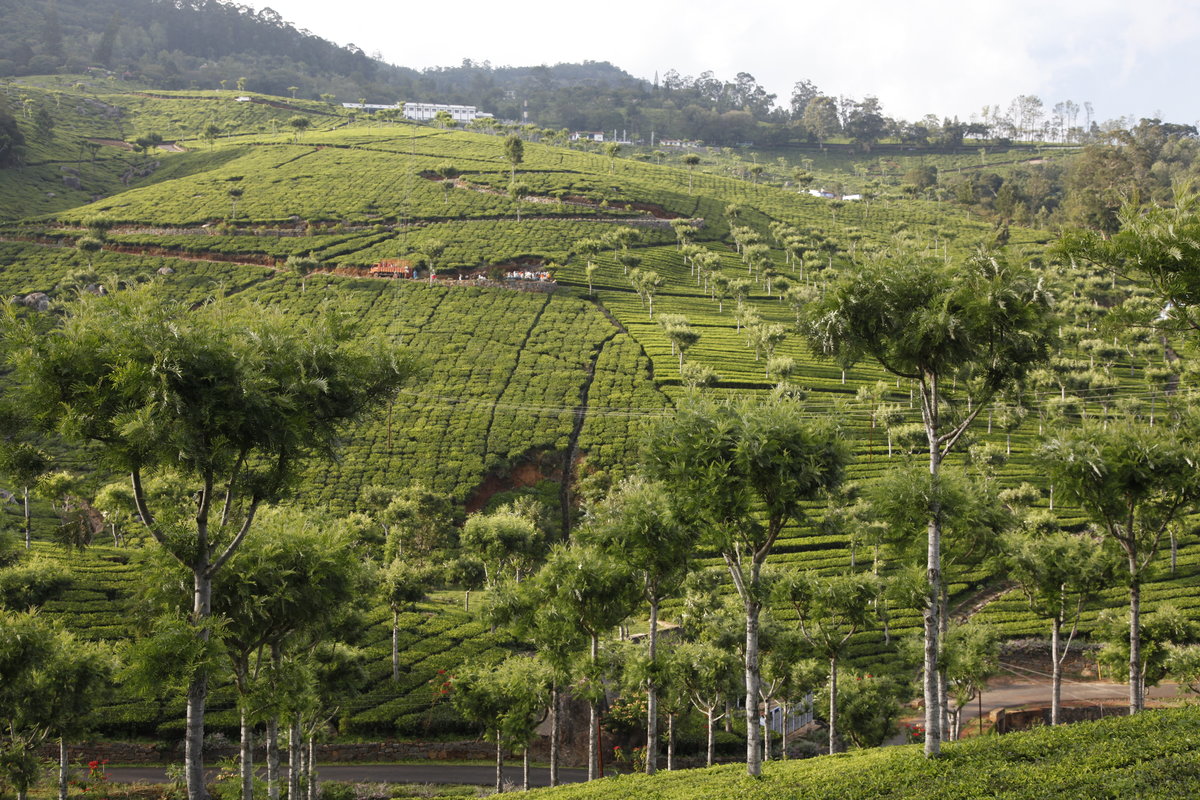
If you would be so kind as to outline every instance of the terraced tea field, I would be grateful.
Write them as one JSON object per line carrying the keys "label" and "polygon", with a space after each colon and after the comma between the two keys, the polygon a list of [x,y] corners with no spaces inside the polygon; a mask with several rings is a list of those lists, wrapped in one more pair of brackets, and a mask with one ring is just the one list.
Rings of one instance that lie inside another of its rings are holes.
{"label": "terraced tea field", "polygon": [[[51,82],[6,85],[0,98],[21,93],[62,110],[55,137],[32,146],[28,164],[0,193],[0,295],[64,300],[88,283],[154,278],[191,303],[213,295],[271,307],[299,319],[330,310],[351,321],[358,338],[399,343],[419,353],[426,368],[385,410],[348,430],[337,461],[310,466],[297,493],[300,502],[345,514],[358,508],[363,487],[420,482],[479,508],[494,492],[544,481],[563,484],[556,518],[570,524],[573,492],[586,485],[603,485],[635,467],[643,428],[690,390],[663,318],[685,321],[699,336],[681,360],[715,374],[712,394],[768,397],[781,379],[768,365],[790,359],[788,380],[809,415],[835,418],[856,452],[850,479],[867,488],[889,467],[906,462],[919,415],[909,385],[865,364],[846,370],[813,354],[796,331],[796,288],[817,296],[852,258],[897,243],[957,259],[994,235],[992,227],[944,204],[921,200],[833,203],[773,186],[527,142],[519,165],[506,161],[501,137],[401,123],[354,120],[340,108],[279,98],[239,104],[232,93],[123,92],[109,85],[77,89]],[[447,595],[404,616],[404,679],[387,682],[390,614],[378,606],[366,622],[374,688],[343,713],[344,733],[417,735],[461,730],[460,722],[429,693],[429,681],[469,657],[499,657],[506,645]],[[1065,316],[1061,359],[1079,405],[1070,414],[1096,416],[1121,406],[1146,416],[1192,390],[1195,374],[1174,367],[1174,379],[1155,378],[1170,355],[1155,341],[1107,345],[1111,332],[1096,333],[1109,308],[1130,294],[1097,274],[1045,268]],[[88,637],[119,640],[138,560],[132,550],[97,547],[69,558],[45,543],[54,521],[48,505],[37,505],[39,553],[72,567],[71,585],[45,607]],[[991,479],[1005,488],[1032,482],[1047,509],[1052,495],[1033,459],[1040,426],[1061,416],[1060,389],[1047,380],[1022,390],[1023,424],[982,416],[968,444],[991,445]],[[871,556],[815,525],[785,530],[772,564],[833,572]],[[1167,599],[1194,609],[1200,576],[1200,542],[1186,535],[1173,573],[1162,568],[1146,593],[1148,609]],[[121,695],[106,730],[144,735],[175,732],[182,709]],[[1042,627],[1010,593],[980,612],[1008,635],[1039,635]],[[381,259],[431,260],[441,274],[433,281],[368,279],[364,272]],[[552,270],[555,291],[528,292],[480,282],[481,276],[518,267]],[[951,573],[952,606],[996,585],[998,576],[976,567]],[[851,662],[878,669],[889,649],[881,633],[858,635]],[[157,132],[183,150],[137,154],[117,144]],[[1013,228],[1009,247],[1037,252],[1049,233]],[[733,234],[748,227],[763,248],[757,264],[738,252]],[[661,280],[651,293],[634,291],[630,257]],[[915,633],[921,621],[912,610],[893,611],[891,634]],[[107,240],[95,254],[74,245],[104,218]],[[228,688],[214,697],[214,724],[234,725]],[[61,461],[99,482],[85,454],[63,452]],[[309,255],[318,262],[316,275],[294,275],[287,258]],[[1069,524],[1081,524],[1081,514],[1058,503],[1054,510]],[[755,343],[747,325],[757,332],[777,326],[777,340]],[[285,128],[296,114],[312,121],[305,131]],[[513,175],[529,192],[521,199],[507,191]],[[602,241],[588,270],[587,239]],[[214,119],[222,135],[205,139],[201,132]],[[887,425],[875,418],[881,404],[893,409]],[[64,174],[81,187],[58,192]],[[971,451],[964,446],[951,462],[965,464]],[[801,240],[797,252],[784,249],[788,235]],[[623,244],[610,237],[625,229],[635,231]],[[452,181],[437,174],[447,164],[458,173]],[[91,153],[85,141],[115,141]],[[1114,588],[1105,603],[1120,606],[1121,593]]]}

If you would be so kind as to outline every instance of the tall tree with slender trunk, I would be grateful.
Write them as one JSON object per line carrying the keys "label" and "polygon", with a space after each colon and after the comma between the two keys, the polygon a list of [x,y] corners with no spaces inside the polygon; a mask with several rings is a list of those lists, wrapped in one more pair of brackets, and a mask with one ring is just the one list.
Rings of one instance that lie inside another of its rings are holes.
{"label": "tall tree with slender trunk", "polygon": [[1051,726],[1060,724],[1062,668],[1078,629],[1079,620],[1086,605],[1094,600],[1099,591],[1111,584],[1118,561],[1110,549],[1100,546],[1092,535],[1071,533],[1061,530],[1047,513],[1026,520],[1021,528],[1005,536],[1001,547],[1003,568],[1010,579],[1015,582],[1025,596],[1031,611],[1051,623]]}
{"label": "tall tree with slender trunk", "polygon": [[762,571],[785,524],[805,521],[804,504],[841,482],[848,453],[831,426],[810,423],[794,404],[720,403],[698,397],[681,406],[674,415],[652,429],[646,448],[646,468],[658,477],[676,497],[683,522],[699,529],[702,542],[721,554],[742,604],[745,637],[744,668],[747,727],[747,773],[754,777],[761,773],[760,730],[753,722],[760,695],[759,644],[761,610],[766,599]]}
{"label": "tall tree with slender trunk", "polygon": [[574,655],[586,646],[586,635],[572,620],[563,617],[556,608],[548,604],[546,592],[550,587],[537,580],[520,582],[510,578],[497,586],[490,596],[490,604],[484,615],[493,625],[506,627],[517,637],[533,646],[539,657],[550,670],[548,709],[550,725],[549,762],[549,780],[551,787],[559,784],[560,731],[562,719],[560,712],[562,689],[572,681],[576,672]]}
{"label": "tall tree with slender trunk", "polygon": [[645,689],[647,694],[647,722],[646,773],[653,774],[658,768],[658,709],[659,665],[657,655],[660,607],[664,599],[675,594],[688,574],[696,542],[691,530],[680,524],[670,506],[669,497],[662,485],[642,478],[632,478],[621,483],[601,502],[591,509],[592,523],[579,534],[584,541],[594,539],[599,545],[629,566],[640,584],[642,596],[649,608]]}
{"label": "tall tree with slender trunk", "polygon": [[1129,597],[1129,702],[1130,714],[1144,709],[1141,643],[1141,590],[1145,576],[1172,524],[1193,510],[1200,497],[1200,448],[1161,426],[1152,427],[1138,422],[1108,421],[1102,425],[1093,422],[1050,439],[1041,449],[1041,459],[1048,476],[1061,493],[1078,504],[1106,537],[1116,543],[1124,556]]}
{"label": "tall tree with slender trunk", "polygon": [[515,174],[517,167],[521,165],[524,161],[524,143],[517,135],[513,134],[505,138],[503,142],[503,152],[505,160],[509,163],[511,168],[510,177],[510,182],[515,182]]}
{"label": "tall tree with slender trunk", "polygon": [[[945,614],[942,581],[942,515],[937,484],[942,462],[993,398],[1048,356],[1051,333],[1049,313],[1050,299],[1039,280],[1027,268],[1010,264],[997,253],[980,251],[961,265],[906,250],[891,251],[852,271],[807,310],[804,326],[813,349],[847,366],[867,357],[898,377],[914,381],[919,390],[932,485],[927,510],[926,576],[928,592],[924,612],[924,691],[926,722],[925,754],[932,757],[940,753],[945,687],[938,670],[939,638]],[[956,386],[973,399],[971,404],[952,405]]]}
{"label": "tall tree with slender trunk", "polygon": [[588,651],[582,671],[583,684],[578,685],[589,706],[588,741],[588,780],[599,777],[599,703],[603,696],[603,677],[599,654],[599,642],[604,633],[629,616],[637,600],[639,588],[627,564],[594,546],[574,544],[568,546],[555,546],[541,570],[530,581],[535,584],[534,596],[541,598],[542,613],[558,622],[548,624],[559,629],[574,628],[586,638]]}
{"label": "tall tree with slender trunk", "polygon": [[828,666],[829,707],[827,716],[829,752],[834,754],[842,749],[837,730],[837,694],[839,661],[851,639],[857,633],[870,627],[876,616],[876,604],[881,592],[879,579],[871,574],[851,574],[821,577],[811,572],[786,574],[773,588],[776,601],[795,610],[801,634],[817,654],[825,658]]}

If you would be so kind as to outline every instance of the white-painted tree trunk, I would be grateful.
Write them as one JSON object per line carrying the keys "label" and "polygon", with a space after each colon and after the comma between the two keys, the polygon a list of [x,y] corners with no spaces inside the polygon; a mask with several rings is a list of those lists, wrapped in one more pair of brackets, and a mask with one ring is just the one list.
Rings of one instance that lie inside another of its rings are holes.
{"label": "white-painted tree trunk", "polygon": [[58,800],[67,800],[68,792],[69,767],[68,748],[64,737],[59,737],[59,760],[58,783]]}
{"label": "white-painted tree trunk", "polygon": [[[656,680],[652,671],[647,687],[647,728],[646,761],[645,770],[647,774],[654,774],[657,768],[658,750],[658,696]],[[648,655],[652,670],[656,663],[656,647],[658,620],[658,601],[655,597],[650,603],[650,609],[648,639]]]}

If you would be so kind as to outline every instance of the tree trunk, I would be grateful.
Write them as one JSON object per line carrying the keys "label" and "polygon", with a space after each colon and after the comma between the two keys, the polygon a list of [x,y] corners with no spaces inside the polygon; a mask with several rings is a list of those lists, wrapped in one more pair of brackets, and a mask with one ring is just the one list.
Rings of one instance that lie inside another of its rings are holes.
{"label": "tree trunk", "polygon": [[747,736],[747,774],[755,778],[761,774],[760,729],[757,723],[757,708],[760,689],[759,654],[759,620],[760,602],[754,599],[746,599],[745,604],[746,618],[745,683],[746,694]]}
{"label": "tree trunk", "polygon": [[781,760],[788,760],[789,728],[789,704],[786,699],[781,702]]}
{"label": "tree trunk", "polygon": [[656,647],[659,601],[656,597],[651,599],[648,636],[648,651],[651,674],[647,688],[647,727],[646,758],[645,773],[650,774],[656,773],[658,752],[658,705],[657,686],[653,671],[656,663]]}
{"label": "tree trunk", "polygon": [[25,549],[31,549],[31,515],[29,497],[29,489],[26,485],[23,489],[24,536]]}
{"label": "tree trunk", "polygon": [[494,791],[498,794],[503,792],[503,751],[501,735],[501,731],[497,729],[496,734],[495,773],[495,780]]}
{"label": "tree trunk", "polygon": [[1062,620],[1060,615],[1056,615],[1052,621],[1052,637],[1051,641],[1052,659],[1052,673],[1051,726],[1056,726],[1060,724],[1061,691],[1061,675],[1062,671],[1059,653]]}
{"label": "tree trunk", "polygon": [[840,744],[838,740],[836,724],[837,720],[837,657],[830,657],[829,688],[829,707],[828,724],[829,728],[828,745],[830,754],[840,752]]}
{"label": "tree trunk", "polygon": [[[240,715],[240,775],[243,800],[253,800],[253,778],[254,774],[253,759],[253,739],[252,728],[246,708],[242,707]],[[246,702],[243,696],[242,703]]]}
{"label": "tree trunk", "polygon": [[527,792],[530,788],[530,758],[528,746],[527,744],[523,752],[523,791]]}
{"label": "tree trunk", "polygon": [[932,376],[927,390],[923,390],[922,397],[930,457],[929,470],[934,483],[927,535],[927,602],[923,613],[924,637],[923,691],[925,707],[925,735],[924,752],[927,757],[939,756],[942,737],[942,708],[938,665],[939,655],[941,581],[940,558],[941,526],[941,511],[936,484],[940,470],[941,456],[938,434],[938,397],[936,376]]}
{"label": "tree trunk", "polygon": [[[185,744],[185,774],[188,800],[207,800],[203,756],[204,722],[208,686],[206,669],[201,666],[191,678],[187,692]],[[192,564],[194,589],[193,622],[199,626],[197,636],[203,642],[208,642],[210,634],[207,625],[211,612],[211,577],[207,574],[208,564],[208,554],[202,542],[196,562]]]}
{"label": "tree trunk", "polygon": [[674,771],[675,739],[675,713],[667,713],[667,719],[668,736],[667,745],[667,763],[666,767],[668,771]]}
{"label": "tree trunk", "polygon": [[315,743],[315,736],[309,736],[307,746],[306,770],[307,782],[307,796],[308,800],[316,800],[318,793],[317,775]]}
{"label": "tree trunk", "polygon": [[289,753],[288,800],[294,800],[300,796],[300,783],[302,768],[301,746],[299,725],[299,721],[293,721],[289,727]]}
{"label": "tree trunk", "polygon": [[560,724],[559,709],[559,690],[556,682],[551,689],[550,722],[550,744],[549,782],[552,787],[558,785],[559,777],[558,773],[559,751],[559,728]]}
{"label": "tree trunk", "polygon": [[550,786],[558,786],[558,681],[550,686]]}
{"label": "tree trunk", "polygon": [[706,766],[710,767],[713,765],[714,751],[714,706],[710,706],[706,711],[706,731],[707,735],[706,750]]}
{"label": "tree trunk", "polygon": [[280,800],[280,718],[272,715],[270,720],[266,721],[266,794],[269,800]]}
{"label": "tree trunk", "polygon": [[68,792],[69,764],[68,753],[68,748],[64,737],[59,736],[59,749],[58,800],[67,800]]}
{"label": "tree trunk", "polygon": [[[941,717],[941,728],[943,741],[951,741],[957,739],[957,735],[949,738],[946,733],[950,726],[950,694],[948,677],[945,671],[939,670],[937,674],[938,682],[939,710]],[[941,584],[941,592],[939,602],[939,653],[948,635],[949,622],[948,601],[944,580]]]}
{"label": "tree trunk", "polygon": [[[1140,624],[1140,579],[1135,577],[1131,584],[1130,593],[1130,632],[1129,636],[1130,644],[1129,669],[1129,702],[1131,714],[1139,712],[1143,709],[1143,697],[1141,667]],[[1136,561],[1131,557],[1130,562],[1131,570],[1136,568]]]}
{"label": "tree trunk", "polygon": [[[589,700],[588,756],[588,781],[594,780],[599,777],[598,766],[599,754],[598,707],[594,697]],[[590,655],[590,662],[593,670],[598,660],[598,636],[594,634],[591,636]]]}
{"label": "tree trunk", "polygon": [[265,732],[267,779],[267,792],[269,800],[279,800],[280,794],[280,783],[279,779],[280,769],[279,734],[279,724],[278,717],[273,715],[267,722]]}

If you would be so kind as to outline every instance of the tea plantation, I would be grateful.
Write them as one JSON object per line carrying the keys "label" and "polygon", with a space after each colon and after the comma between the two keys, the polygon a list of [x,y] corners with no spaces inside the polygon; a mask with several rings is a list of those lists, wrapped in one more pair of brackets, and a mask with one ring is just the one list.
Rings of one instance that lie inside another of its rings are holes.
{"label": "tea plantation", "polygon": [[[356,338],[401,344],[419,354],[425,369],[386,409],[346,430],[337,459],[306,467],[297,501],[341,515],[363,510],[363,489],[421,483],[476,511],[501,493],[531,489],[556,498],[552,510],[559,532],[580,514],[576,496],[591,486],[603,489],[636,466],[645,423],[667,413],[704,369],[712,395],[769,397],[783,383],[813,418],[834,418],[855,452],[849,478],[866,488],[889,467],[920,457],[919,409],[909,385],[866,363],[847,370],[813,353],[794,329],[802,300],[818,296],[851,259],[897,245],[957,259],[998,235],[993,226],[945,203],[888,194],[857,202],[832,202],[777,186],[525,141],[521,163],[508,161],[499,135],[359,117],[328,104],[225,92],[159,92],[85,78],[25,80],[0,86],[0,102],[25,97],[54,111],[55,131],[40,137],[20,113],[17,120],[32,144],[24,168],[6,171],[0,184],[0,296],[23,298],[45,292],[51,311],[86,284],[154,278],[189,303],[220,296],[235,304],[260,304],[299,319],[330,311],[351,321]],[[1195,713],[1186,711],[953,747],[943,761],[925,762],[907,748],[769,767],[762,783],[746,781],[735,766],[647,783],[637,777],[559,791],[561,797],[978,797],[983,785],[996,797],[1156,797],[1153,780],[1184,796],[1195,789]],[[1021,413],[984,415],[952,459],[1002,487],[1034,486],[1034,503],[1079,528],[1083,514],[1055,500],[1032,458],[1041,431],[1052,422],[1124,412],[1163,419],[1197,386],[1188,346],[1103,327],[1112,311],[1150,302],[1130,285],[1044,256],[1049,232],[1014,228],[1004,232],[1011,250],[1035,257],[1062,317],[1055,363],[1009,402]],[[400,616],[402,679],[390,681],[390,613],[381,601],[361,620],[360,640],[371,656],[371,688],[338,713],[344,735],[440,736],[475,732],[432,691],[438,675],[471,659],[494,660],[521,646],[487,628],[454,591],[420,603]],[[41,608],[83,636],[117,643],[127,638],[141,555],[137,547],[94,546],[69,555],[49,542],[58,520],[48,501],[36,500],[35,557],[67,571],[61,587]],[[871,559],[871,547],[819,526],[823,509],[812,506],[813,526],[785,529],[771,564],[832,573]],[[98,727],[105,734],[171,737],[182,729],[183,704],[117,694]],[[1145,612],[1168,600],[1192,613],[1200,606],[1200,539],[1182,534],[1174,569],[1159,568],[1145,592]],[[1007,593],[978,612],[1007,637],[1046,635],[1018,593]],[[991,566],[979,564],[949,571],[952,608],[1002,584]],[[850,664],[885,671],[893,645],[876,631],[854,636]],[[110,480],[86,454],[47,441],[57,463],[97,487]],[[419,264],[420,280],[370,278],[369,269],[386,258]],[[224,685],[211,698],[211,725],[236,729],[232,689]],[[517,291],[505,272],[551,270],[554,291]],[[890,621],[892,638],[920,630],[919,613],[897,607]],[[699,334],[682,355],[664,319]],[[171,146],[140,152],[129,145],[152,133]],[[77,245],[100,227],[104,242],[94,253]],[[291,266],[307,255],[316,271],[301,276]],[[1124,592],[1113,587],[1102,604],[1120,608]],[[7,503],[3,513],[15,525],[20,507]],[[1084,632],[1094,625],[1098,609],[1083,617]],[[650,289],[630,280],[653,273]]]}
{"label": "tea plantation", "polygon": [[1200,742],[1194,733],[1198,709],[1193,708],[1147,713],[1136,716],[966,741],[947,746],[941,759],[926,760],[915,745],[868,750],[800,761],[767,762],[759,779],[748,778],[738,764],[649,776],[629,775],[582,785],[536,790],[535,797],[672,800],[676,798],[717,797],[847,800],[851,798],[969,800],[982,797],[1021,800],[1070,797],[1084,799],[1135,797],[1147,800],[1188,796],[1200,790],[1200,773],[1196,768]]}

